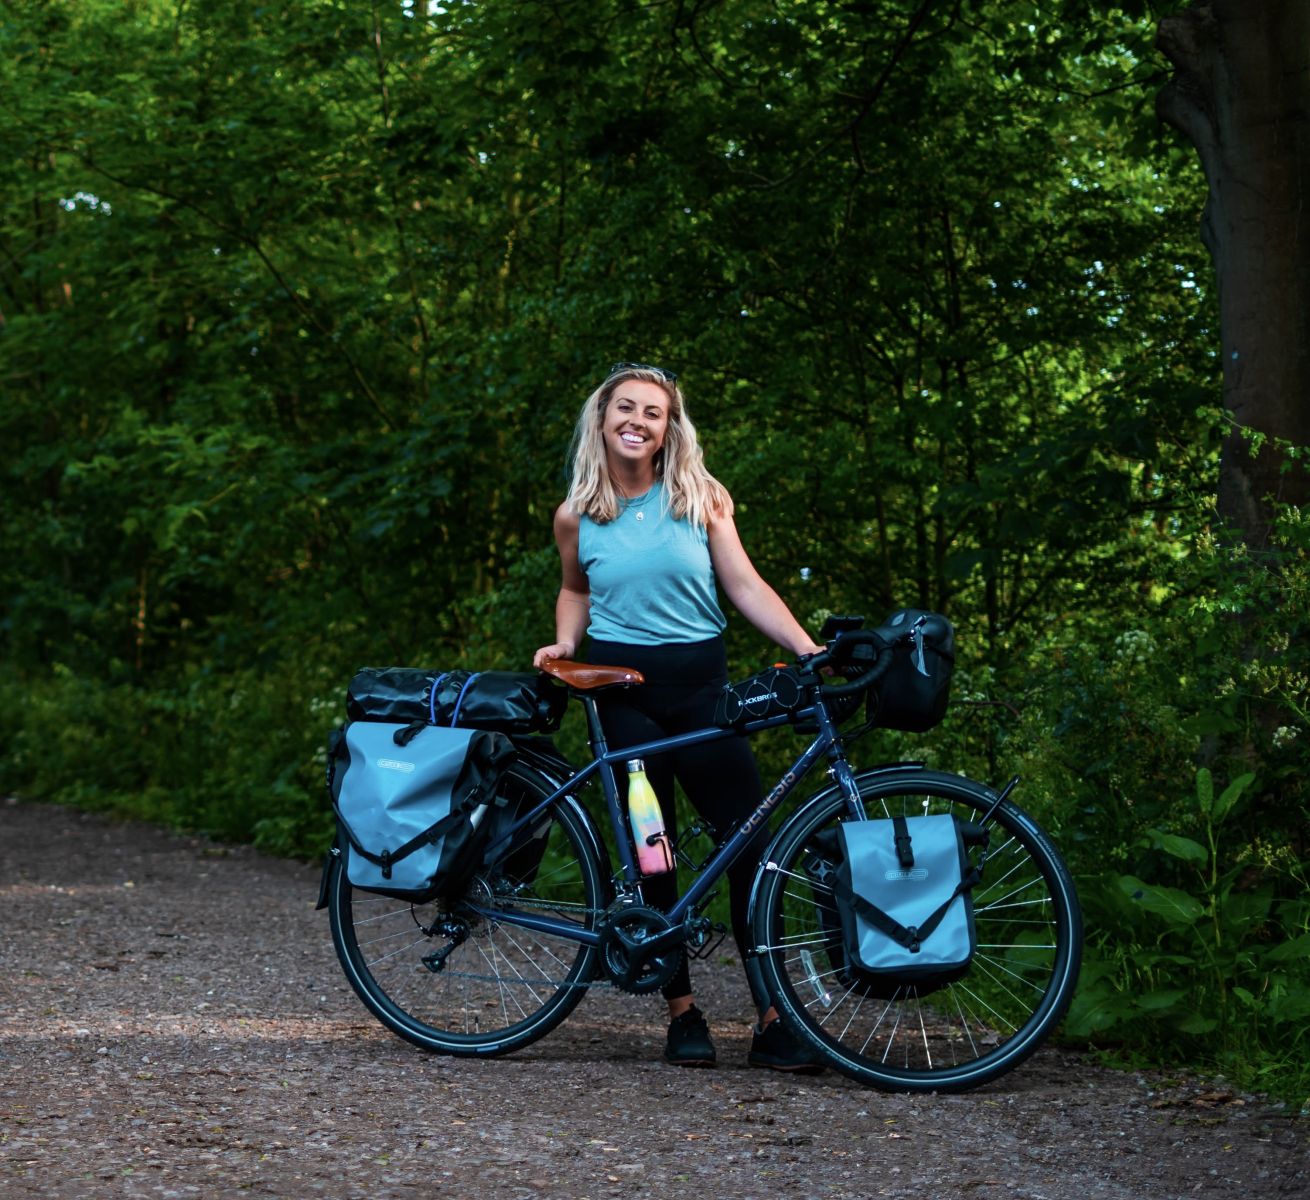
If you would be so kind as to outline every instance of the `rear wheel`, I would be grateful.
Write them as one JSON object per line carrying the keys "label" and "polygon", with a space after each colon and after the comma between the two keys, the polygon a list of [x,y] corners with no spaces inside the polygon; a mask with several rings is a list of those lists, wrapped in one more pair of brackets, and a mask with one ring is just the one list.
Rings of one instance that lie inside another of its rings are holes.
{"label": "rear wheel", "polygon": [[[826,880],[833,865],[837,825],[851,818],[844,798],[835,788],[812,801],[783,826],[768,853],[752,894],[753,934],[766,987],[795,1031],[823,1051],[837,1069],[863,1083],[893,1091],[965,1090],[1003,1075],[1033,1053],[1060,1020],[1074,992],[1081,955],[1081,916],[1072,881],[1056,849],[1027,814],[1006,801],[992,813],[982,882],[972,892],[978,949],[962,977],[928,992],[913,984],[873,987],[846,966],[834,896]],[[995,805],[996,793],[963,778],[918,769],[859,775],[859,789],[870,818],[950,813],[974,823]],[[969,856],[977,864],[984,848],[973,847]]]}
{"label": "rear wheel", "polygon": [[[497,1055],[515,1050],[547,1034],[577,1006],[594,971],[597,951],[561,935],[530,930],[495,917],[497,909],[576,923],[580,929],[595,929],[602,908],[606,877],[588,819],[567,796],[545,811],[531,829],[524,829],[482,866],[459,901],[417,905],[352,888],[340,859],[335,859],[328,891],[329,916],[335,948],[349,981],[367,1008],[394,1033],[429,1050],[458,1055]],[[526,812],[556,789],[543,776],[518,764],[504,774],[497,790],[509,803],[490,811],[490,818],[508,825],[508,816]]]}

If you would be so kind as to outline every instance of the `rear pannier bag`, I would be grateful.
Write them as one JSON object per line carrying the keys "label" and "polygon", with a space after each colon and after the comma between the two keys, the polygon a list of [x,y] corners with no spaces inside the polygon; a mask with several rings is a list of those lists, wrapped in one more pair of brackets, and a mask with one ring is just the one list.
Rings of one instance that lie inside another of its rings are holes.
{"label": "rear pannier bag", "polygon": [[725,684],[716,702],[715,724],[724,727],[734,727],[750,721],[795,711],[803,705],[805,697],[798,673],[790,667],[773,667],[753,675],[738,683]]}
{"label": "rear pannier bag", "polygon": [[836,868],[827,878],[833,890],[840,927],[839,965],[866,994],[888,996],[912,986],[920,996],[956,980],[967,972],[977,944],[971,892],[981,875],[969,862],[965,834],[971,832],[970,842],[985,841],[986,834],[948,814],[843,822],[836,838]]}
{"label": "rear pannier bag", "polygon": [[933,728],[944,718],[949,702],[950,684],[954,663],[954,631],[950,622],[941,614],[915,609],[903,609],[894,613],[876,630],[893,648],[893,659],[889,668],[869,692],[869,716],[879,727],[910,732],[924,732]]}
{"label": "rear pannier bag", "polygon": [[557,730],[567,704],[567,689],[540,673],[454,670],[443,672],[419,668],[365,668],[354,676],[347,691],[347,714],[352,721],[389,722],[407,724],[420,721],[438,725],[498,731],[517,736]]}
{"label": "rear pannier bag", "polygon": [[337,818],[347,880],[356,888],[417,902],[457,893],[477,868],[489,826],[486,819],[490,807],[504,802],[497,796],[497,782],[517,755],[508,737],[498,732],[362,721],[349,723],[329,742],[329,788]]}

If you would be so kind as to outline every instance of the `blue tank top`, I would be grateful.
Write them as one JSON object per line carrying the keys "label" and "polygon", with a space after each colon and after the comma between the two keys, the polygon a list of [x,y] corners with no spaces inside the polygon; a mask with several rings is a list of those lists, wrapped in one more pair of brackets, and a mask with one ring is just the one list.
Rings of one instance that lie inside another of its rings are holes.
{"label": "blue tank top", "polygon": [[657,481],[645,495],[631,498],[615,520],[600,525],[583,514],[579,527],[579,564],[587,577],[590,595],[590,619],[588,633],[591,639],[645,645],[700,642],[718,636],[727,625],[717,599],[706,528],[675,517],[666,509],[663,485]]}

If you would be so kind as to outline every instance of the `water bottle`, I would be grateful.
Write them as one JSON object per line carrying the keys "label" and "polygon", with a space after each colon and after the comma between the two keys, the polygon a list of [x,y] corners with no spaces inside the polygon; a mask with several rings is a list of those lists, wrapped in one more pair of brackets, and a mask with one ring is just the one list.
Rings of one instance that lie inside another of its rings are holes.
{"label": "water bottle", "polygon": [[662,810],[653,788],[646,775],[643,761],[638,758],[628,761],[628,800],[629,816],[637,852],[638,867],[643,875],[655,875],[670,871],[674,867],[672,852],[664,830]]}

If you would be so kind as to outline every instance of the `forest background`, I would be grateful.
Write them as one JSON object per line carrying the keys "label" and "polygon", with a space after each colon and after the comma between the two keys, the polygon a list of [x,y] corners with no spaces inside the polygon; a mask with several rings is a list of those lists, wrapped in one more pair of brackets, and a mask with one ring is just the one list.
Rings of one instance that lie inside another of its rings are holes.
{"label": "forest background", "polygon": [[[1300,508],[1262,495],[1263,529],[1228,531],[1216,504],[1221,457],[1244,432],[1225,407],[1216,273],[1199,233],[1208,187],[1194,148],[1155,116],[1171,67],[1152,42],[1178,4],[1041,0],[603,0],[540,2],[9,0],[0,9],[0,490],[0,787],[28,796],[129,813],[299,856],[321,854],[332,828],[321,790],[322,747],[359,665],[527,668],[533,648],[551,639],[558,568],[550,531],[576,410],[615,359],[658,362],[678,371],[712,468],[735,495],[744,544],[803,621],[917,605],[948,612],[959,630],[955,701],[945,725],[926,737],[874,733],[852,749],[856,763],[909,756],[996,783],[1021,774],[1019,795],[1066,851],[1086,909],[1089,950],[1065,1038],[1136,1062],[1198,1066],[1299,1101],[1310,1089],[1306,637],[1310,534]],[[777,655],[738,617],[729,626],[732,669],[744,675]],[[767,772],[795,747],[777,734],[759,747]]]}

